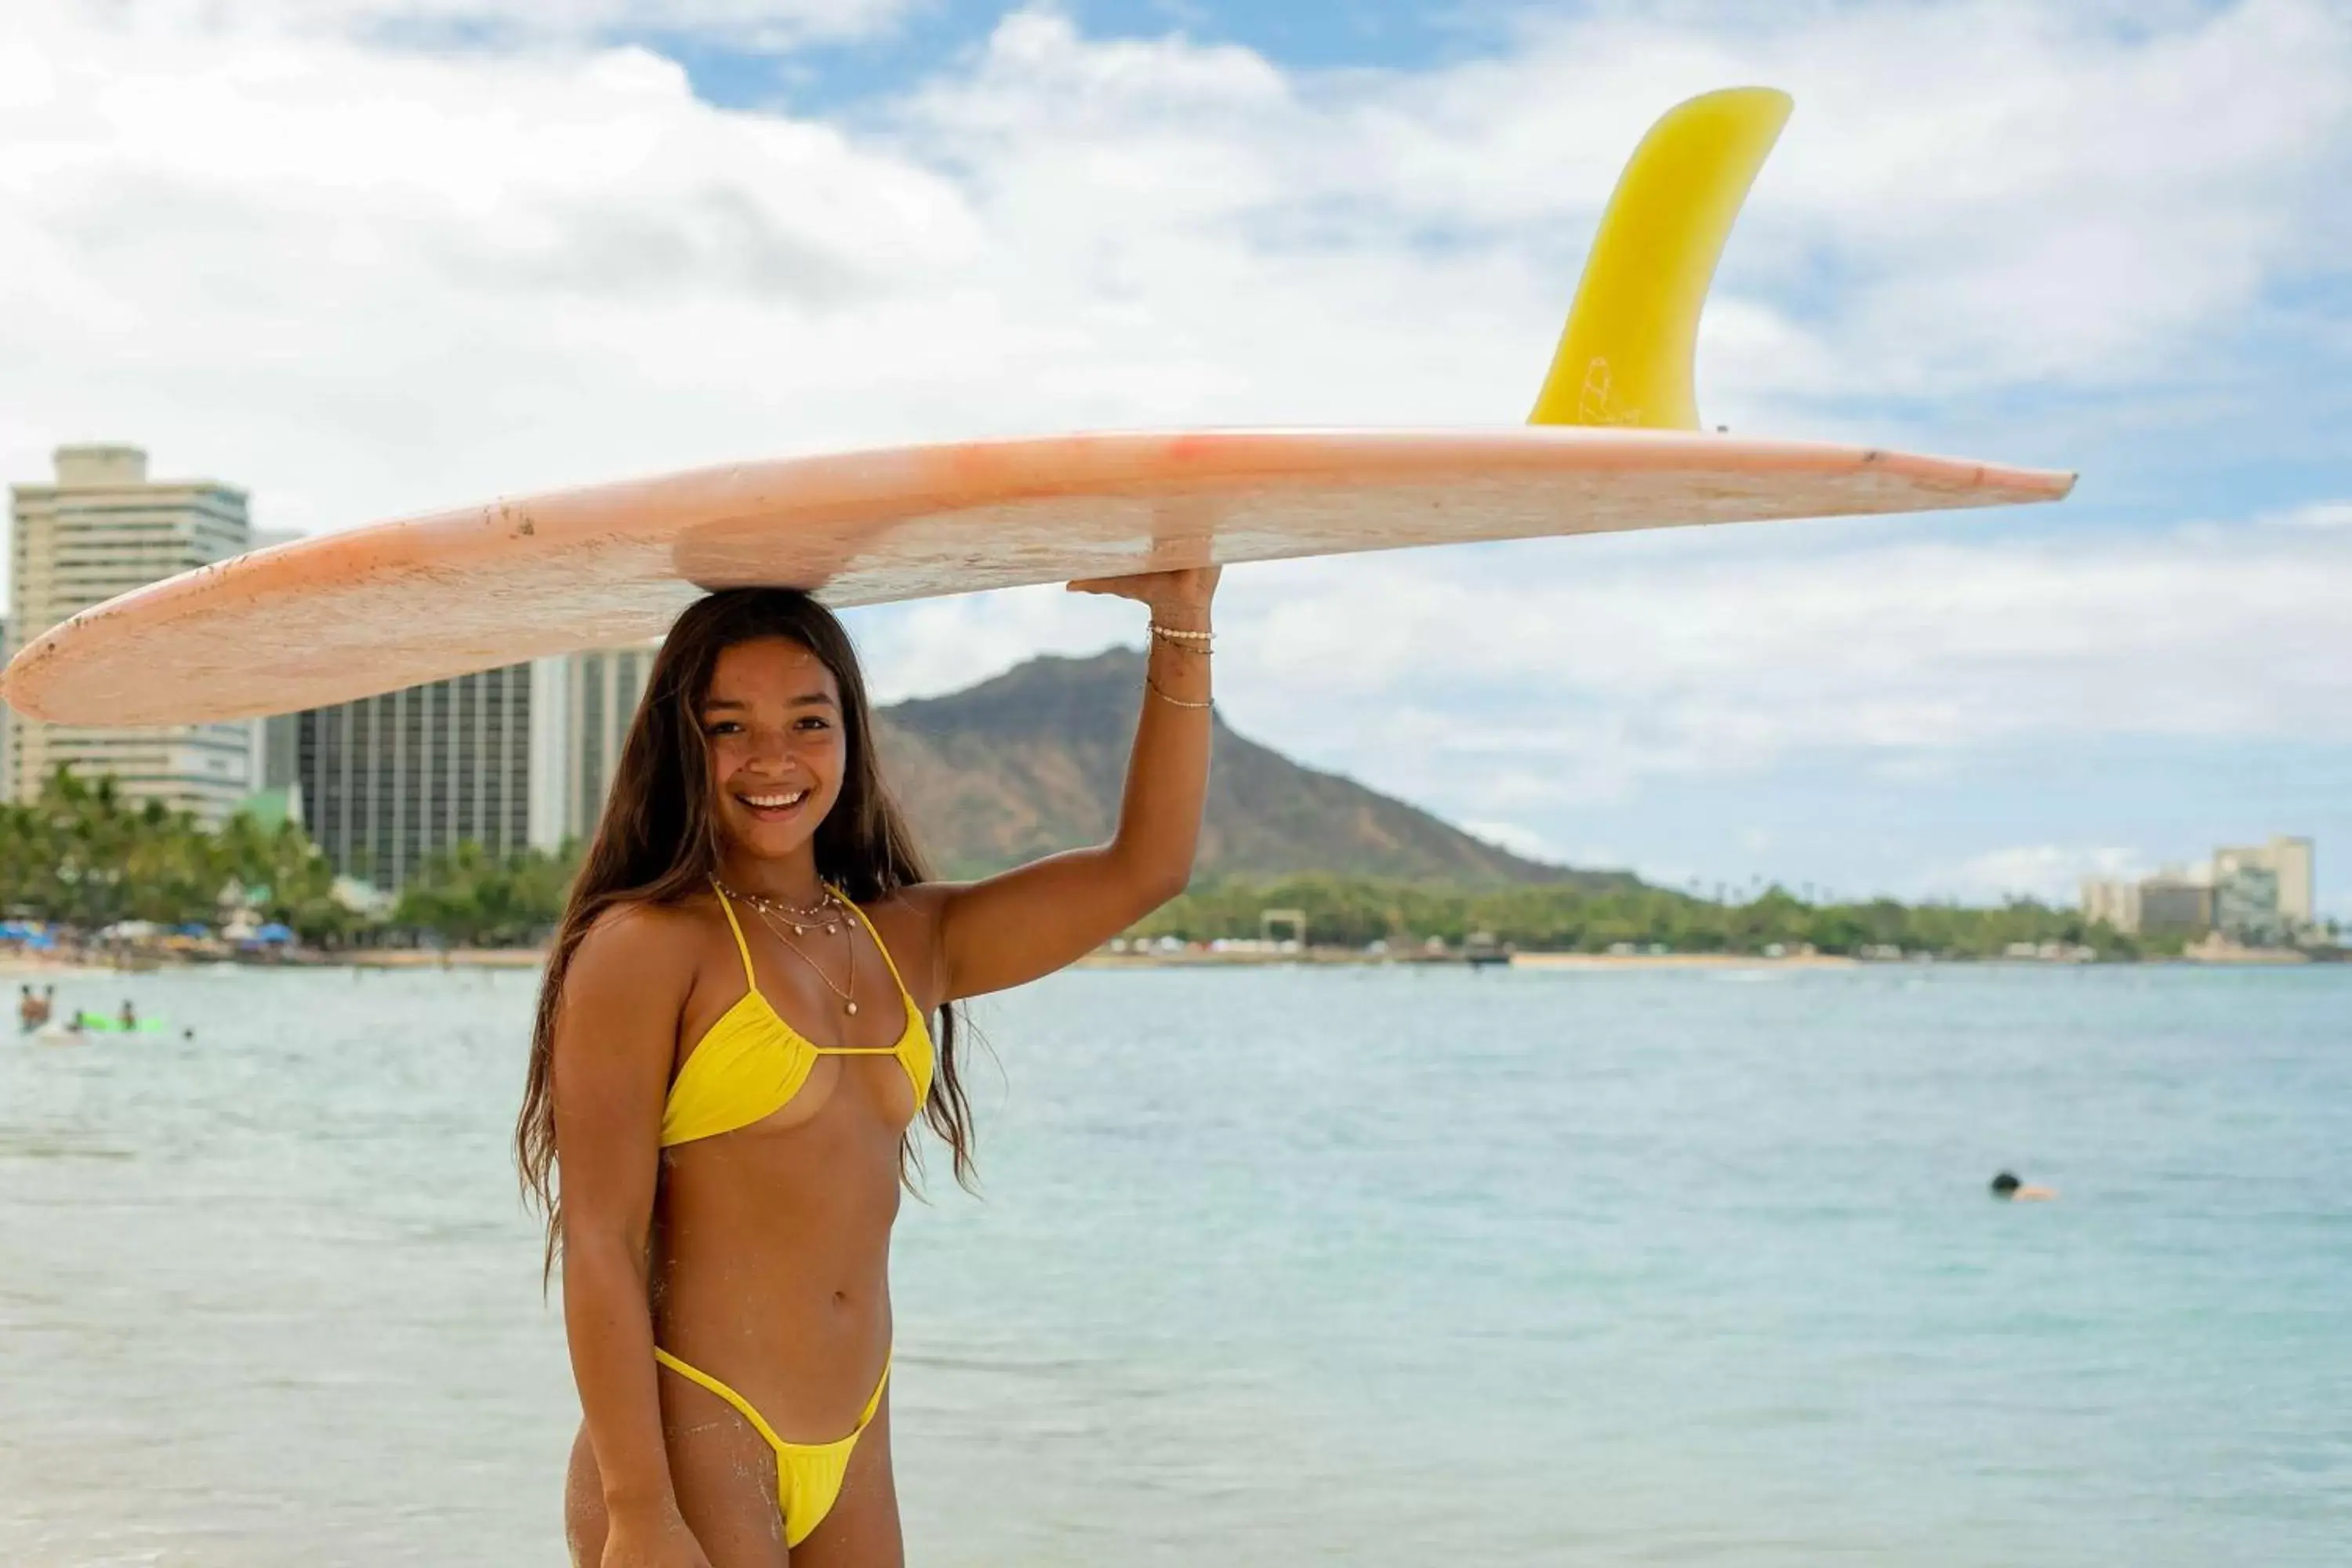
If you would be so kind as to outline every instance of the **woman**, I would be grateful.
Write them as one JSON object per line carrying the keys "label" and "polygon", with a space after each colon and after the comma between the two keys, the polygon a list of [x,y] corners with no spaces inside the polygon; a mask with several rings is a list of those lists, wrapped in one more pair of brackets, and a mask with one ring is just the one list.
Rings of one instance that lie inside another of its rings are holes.
{"label": "woman", "polygon": [[584,1417],[567,1478],[566,1521],[574,1563],[613,1568],[865,1568],[903,1561],[889,1450],[887,1243],[919,1114],[950,1145],[959,1180],[970,1174],[971,1126],[956,1061],[956,1000],[1026,983],[1065,966],[1180,891],[1190,877],[1210,751],[1209,608],[1218,574],[1211,568],[1071,584],[1141,602],[1150,609],[1150,661],[1118,826],[1113,840],[966,885],[929,882],[878,773],[866,700],[852,648],[836,620],[803,594],[763,588],[719,592],[686,610],[664,644],[623,750],[598,833],[574,885],[542,987],[518,1146],[526,1183],[548,1211],[550,1267],[561,1257],[566,1331]]}

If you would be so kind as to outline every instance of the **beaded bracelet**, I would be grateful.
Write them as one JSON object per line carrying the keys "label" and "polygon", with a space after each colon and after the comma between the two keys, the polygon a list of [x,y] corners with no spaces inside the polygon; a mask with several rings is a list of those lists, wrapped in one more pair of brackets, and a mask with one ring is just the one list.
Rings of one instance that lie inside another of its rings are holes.
{"label": "beaded bracelet", "polygon": [[1174,697],[1160,686],[1157,682],[1147,676],[1146,686],[1150,692],[1174,706],[1188,709],[1204,710],[1213,707],[1213,701],[1193,701]]}
{"label": "beaded bracelet", "polygon": [[1213,643],[1213,634],[1210,632],[1186,630],[1167,626],[1153,621],[1149,626],[1150,633],[1157,637],[1177,643],[1196,643],[1205,648]]}

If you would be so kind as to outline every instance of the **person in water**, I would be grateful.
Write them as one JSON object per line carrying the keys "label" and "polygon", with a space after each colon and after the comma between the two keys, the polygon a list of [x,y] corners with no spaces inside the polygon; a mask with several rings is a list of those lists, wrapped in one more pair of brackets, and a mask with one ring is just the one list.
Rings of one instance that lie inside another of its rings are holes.
{"label": "person in water", "polygon": [[1997,1174],[1990,1183],[1990,1192],[1995,1198],[2006,1201],[2048,1201],[2057,1197],[2054,1189],[2022,1183],[2013,1173],[2004,1170]]}
{"label": "person in water", "polygon": [[1112,839],[968,884],[931,881],[881,776],[866,691],[850,641],[834,616],[803,593],[774,589],[724,590],[688,607],[661,646],[623,748],[602,820],[571,892],[542,982],[516,1148],[526,1186],[544,1210],[583,1416],[565,1480],[566,1534],[574,1564],[614,1568],[894,1568],[904,1561],[890,1452],[888,1242],[920,1119],[949,1145],[959,1181],[970,1181],[972,1131],[957,1053],[960,999],[1025,984],[1067,965],[1181,890],[1194,861],[1210,756],[1210,568],[1071,584],[1148,606],[1150,649],[1120,814]]}
{"label": "person in water", "polygon": [[20,984],[19,1018],[21,1031],[29,1032],[38,1027],[42,1022],[40,1002],[29,984]]}
{"label": "person in water", "polygon": [[125,1031],[136,1030],[137,1025],[137,1016],[132,1001],[127,998],[121,1004],[118,1020],[121,1029]]}

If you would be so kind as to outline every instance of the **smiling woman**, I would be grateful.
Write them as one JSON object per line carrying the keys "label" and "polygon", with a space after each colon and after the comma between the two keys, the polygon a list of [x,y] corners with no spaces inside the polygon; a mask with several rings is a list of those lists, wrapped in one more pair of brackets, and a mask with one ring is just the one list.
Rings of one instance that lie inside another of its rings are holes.
{"label": "smiling woman", "polygon": [[864,683],[847,635],[806,594],[762,587],[718,593],[688,608],[665,643],[629,733],[598,835],[578,876],[542,986],[517,1149],[527,1184],[549,1212],[549,1266],[561,1259],[567,1332],[584,1415],[567,1483],[566,1527],[574,1563],[609,1568],[896,1564],[903,1560],[889,1445],[888,1242],[919,1116],[950,1146],[960,1179],[971,1173],[971,1124],[956,1061],[958,999],[1019,984],[1065,966],[1181,889],[1193,860],[1209,762],[1209,608],[1218,573],[1210,568],[1071,584],[1149,605],[1152,649],[1120,819],[1112,840],[967,885],[930,881],[878,772]]}

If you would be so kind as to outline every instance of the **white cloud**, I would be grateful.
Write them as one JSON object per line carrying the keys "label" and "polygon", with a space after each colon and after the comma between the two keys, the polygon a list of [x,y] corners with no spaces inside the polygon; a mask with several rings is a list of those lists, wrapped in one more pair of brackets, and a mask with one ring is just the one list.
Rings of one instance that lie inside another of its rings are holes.
{"label": "white cloud", "polygon": [[48,76],[47,102],[27,89],[0,123],[0,238],[13,260],[0,284],[0,429],[12,474],[37,474],[51,442],[96,436],[146,440],[165,469],[211,471],[251,486],[269,523],[315,528],[495,494],[873,434],[854,408],[869,353],[910,375],[941,325],[937,276],[975,244],[963,198],[937,174],[817,123],[719,111],[696,100],[680,68],[643,50],[425,58],[331,41],[102,35],[52,19],[28,39]]}
{"label": "white cloud", "polygon": [[1944,891],[1969,901],[2024,897],[2060,906],[2074,904],[2085,879],[2132,879],[2152,869],[2146,856],[2137,849],[2113,847],[2093,847],[2045,844],[2011,847],[1980,854],[1931,879]]}
{"label": "white cloud", "polygon": [[[1480,820],[1457,823],[1463,830],[1486,842],[1529,859],[1558,863],[1567,858],[1562,850],[1545,834],[1517,823],[1496,820]],[[1609,862],[1583,859],[1579,864],[1605,864]]]}
{"label": "white cloud", "polygon": [[[1888,789],[1937,782],[1960,760],[1992,748],[2069,750],[2101,742],[2352,744],[2352,533],[2263,521],[2041,541],[1912,542],[1899,521],[1537,542],[1235,568],[1219,597],[1218,694],[1228,719],[1255,738],[1433,807],[1526,854],[1533,834],[1556,844],[1578,806],[1620,805],[1675,780],[1733,786],[1790,766],[1847,767]],[[876,690],[889,697],[941,692],[998,672],[1036,650],[1081,654],[1139,634],[1139,611],[1038,588],[862,613]],[[1937,871],[1932,885],[1996,892],[1980,876]],[[1754,826],[1737,838],[1752,854],[1773,847],[1773,834]]]}
{"label": "white cloud", "polygon": [[1086,657],[1118,642],[1141,645],[1145,612],[1129,602],[1071,593],[1060,586],[1040,586],[978,595],[930,600],[903,606],[851,612],[848,618],[874,700],[888,702],[957,690],[993,677],[1038,654]]}
{"label": "white cloud", "polygon": [[[222,5],[18,0],[0,110],[0,463],[30,477],[60,438],[142,439],[164,468],[216,472],[250,486],[272,525],[310,527],[743,455],[1010,430],[1171,422],[1507,422],[1525,412],[1600,203],[1639,129],[1678,95],[1734,79],[1785,80],[1801,108],[1745,220],[1702,350],[1704,406],[1740,428],[1846,429],[1854,400],[2139,379],[2203,367],[2266,287],[2330,261],[2326,195],[2345,179],[2352,101],[2352,16],[2309,0],[2263,0],[2126,35],[1998,1],[1929,9],[1798,8],[1765,23],[1588,18],[1536,25],[1517,53],[1423,71],[1293,75],[1239,47],[1089,39],[1051,10],[1013,15],[974,59],[842,125],[698,102],[681,69],[641,49],[595,50],[582,37],[652,14],[640,1]],[[386,45],[369,28],[395,15],[552,18],[557,31],[436,58]],[[762,18],[887,18],[892,4],[698,1],[664,16],[725,34]],[[1872,439],[1903,437],[1909,416],[1868,421]]]}
{"label": "white cloud", "polygon": [[2040,542],[1907,542],[1897,522],[1772,541],[1769,532],[1551,542],[1248,569],[1231,574],[1221,658],[1236,720],[1399,791],[1466,816],[1511,815],[1530,802],[1622,802],[1654,779],[1749,777],[1787,763],[1858,758],[1917,777],[1942,759],[1996,745],[2068,744],[2101,737],[2352,743],[2352,538],[2338,531],[2211,525]]}
{"label": "white cloud", "polygon": [[2326,500],[2292,509],[2270,520],[2284,526],[2303,528],[2352,528],[2352,500]]}
{"label": "white cloud", "polygon": [[652,30],[673,36],[702,34],[757,47],[782,48],[815,39],[856,37],[895,24],[910,7],[911,0],[97,0],[89,7],[127,29],[152,33],[247,37],[296,34],[315,37],[344,36],[405,45],[465,43],[477,47],[529,41],[590,39],[634,30]]}

